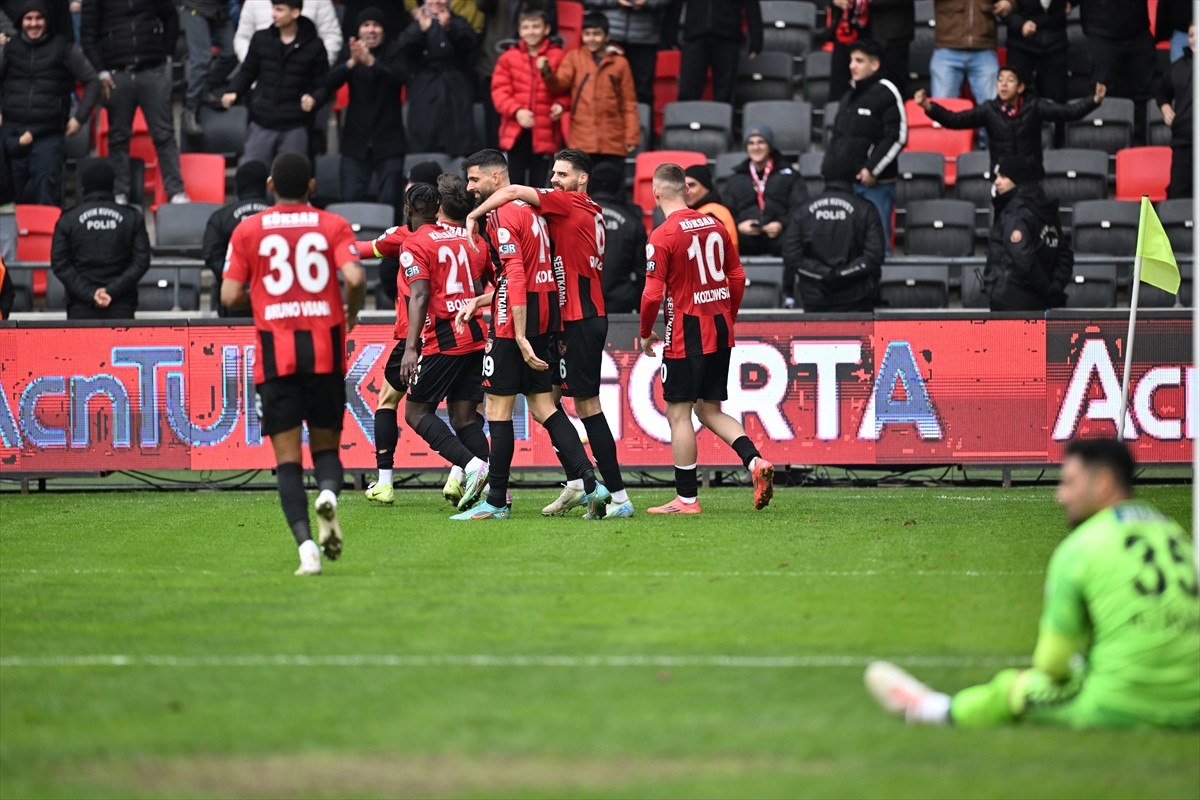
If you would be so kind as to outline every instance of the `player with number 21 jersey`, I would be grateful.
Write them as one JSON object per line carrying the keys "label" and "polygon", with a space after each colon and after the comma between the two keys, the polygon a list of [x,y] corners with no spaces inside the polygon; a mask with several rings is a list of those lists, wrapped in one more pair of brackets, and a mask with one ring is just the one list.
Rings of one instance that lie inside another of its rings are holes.
{"label": "player with number 21 jersey", "polygon": [[430,281],[430,297],[422,334],[421,355],[460,355],[484,349],[486,333],[479,316],[471,318],[461,332],[456,331],[453,322],[459,310],[475,297],[475,282],[481,280],[488,265],[486,250],[480,242],[475,250],[468,246],[465,229],[444,221],[423,226],[406,239],[400,258],[400,275],[406,289],[416,280]]}

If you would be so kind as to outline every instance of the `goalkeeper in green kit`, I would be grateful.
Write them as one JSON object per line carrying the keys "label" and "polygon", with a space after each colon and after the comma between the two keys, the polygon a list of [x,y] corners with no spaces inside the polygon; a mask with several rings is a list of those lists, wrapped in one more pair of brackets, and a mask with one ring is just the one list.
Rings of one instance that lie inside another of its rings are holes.
{"label": "goalkeeper in green kit", "polygon": [[867,688],[887,711],[904,715],[910,722],[975,727],[994,726],[1023,720],[1078,728],[1154,726],[1176,728],[1200,728],[1200,607],[1191,538],[1175,523],[1132,497],[1134,463],[1125,445],[1114,440],[1078,440],[1068,444],[1056,496],[1073,530],[1052,555],[1045,584],[1045,603],[1031,669],[1004,669],[989,683],[965,689],[952,696],[932,690],[892,663],[874,662],[864,675]]}

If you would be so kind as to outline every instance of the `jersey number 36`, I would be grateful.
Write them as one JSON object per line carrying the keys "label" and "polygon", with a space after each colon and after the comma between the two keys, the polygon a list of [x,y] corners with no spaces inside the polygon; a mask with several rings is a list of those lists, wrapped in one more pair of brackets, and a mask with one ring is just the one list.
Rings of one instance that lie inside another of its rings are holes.
{"label": "jersey number 36", "polygon": [[259,256],[269,258],[270,273],[263,278],[263,286],[270,295],[279,296],[288,292],[297,280],[303,290],[313,294],[318,294],[324,291],[330,279],[330,265],[326,254],[330,248],[324,235],[318,232],[306,232],[298,239],[293,259],[289,242],[280,234],[269,234],[260,241]]}

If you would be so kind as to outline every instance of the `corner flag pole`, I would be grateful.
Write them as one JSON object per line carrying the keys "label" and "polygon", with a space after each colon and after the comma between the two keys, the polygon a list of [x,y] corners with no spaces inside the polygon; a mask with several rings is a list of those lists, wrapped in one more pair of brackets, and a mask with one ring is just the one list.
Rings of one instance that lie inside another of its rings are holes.
{"label": "corner flag pole", "polygon": [[1136,318],[1138,306],[1142,267],[1142,237],[1145,226],[1144,220],[1146,196],[1143,196],[1141,215],[1139,226],[1138,240],[1133,271],[1129,321],[1124,344],[1124,369],[1122,381],[1122,395],[1117,433],[1117,440],[1124,442],[1127,423],[1128,405]]}

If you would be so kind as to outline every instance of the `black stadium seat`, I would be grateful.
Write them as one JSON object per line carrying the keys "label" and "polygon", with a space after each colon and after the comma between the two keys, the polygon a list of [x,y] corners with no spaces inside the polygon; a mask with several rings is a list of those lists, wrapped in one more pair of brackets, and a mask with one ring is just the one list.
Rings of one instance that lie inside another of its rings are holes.
{"label": "black stadium seat", "polygon": [[1135,252],[1140,214],[1140,204],[1135,202],[1110,200],[1093,200],[1076,203],[1072,223],[1073,232],[1071,246],[1076,253],[1100,254],[1119,256],[1131,255]]}
{"label": "black stadium seat", "polygon": [[752,60],[744,53],[739,60],[735,90],[735,104],[740,105],[750,102],[766,100],[793,100],[795,82],[792,57],[786,53],[765,51]]}
{"label": "black stadium seat", "polygon": [[912,203],[907,210],[905,249],[908,254],[953,257],[971,256],[974,251],[975,229],[975,210],[973,205],[965,201],[944,199],[919,201]]}
{"label": "black stadium seat", "polygon": [[1116,306],[1117,278],[1117,267],[1112,264],[1078,264],[1074,266],[1073,278],[1066,288],[1068,308],[1111,308]]}
{"label": "black stadium seat", "polygon": [[779,100],[777,101],[761,101],[748,103],[743,107],[742,130],[747,130],[756,125],[766,125],[771,128],[775,138],[775,145],[781,152],[795,158],[810,148],[812,139],[812,105],[805,101],[793,100]]}
{"label": "black stadium seat", "polygon": [[712,158],[732,148],[732,107],[724,102],[687,101],[668,104],[664,109],[662,139],[662,149],[699,151]]}
{"label": "black stadium seat", "polygon": [[792,0],[762,0],[760,5],[763,23],[763,47],[765,51],[775,51],[787,53],[793,57],[802,57],[812,50],[813,36],[817,21],[817,11],[815,3]]}
{"label": "black stadium seat", "polygon": [[1044,171],[1043,188],[1047,195],[1058,200],[1060,208],[1071,208],[1079,201],[1105,199],[1108,195],[1108,155],[1101,150],[1057,149],[1044,152]]}
{"label": "black stadium seat", "polygon": [[1113,156],[1119,150],[1133,145],[1134,137],[1134,102],[1126,98],[1114,97],[1106,98],[1102,105],[1080,120],[1066,124],[1066,147],[1072,148],[1101,150]]}
{"label": "black stadium seat", "polygon": [[883,306],[892,309],[914,309],[945,308],[948,304],[949,282],[949,270],[948,266],[928,265],[890,265],[885,263],[882,269],[880,285],[880,299]]}
{"label": "black stadium seat", "polygon": [[161,204],[155,213],[155,241],[154,250],[156,254],[199,257],[204,233],[208,220],[217,209],[221,208],[221,204],[192,202],[187,204]]}

